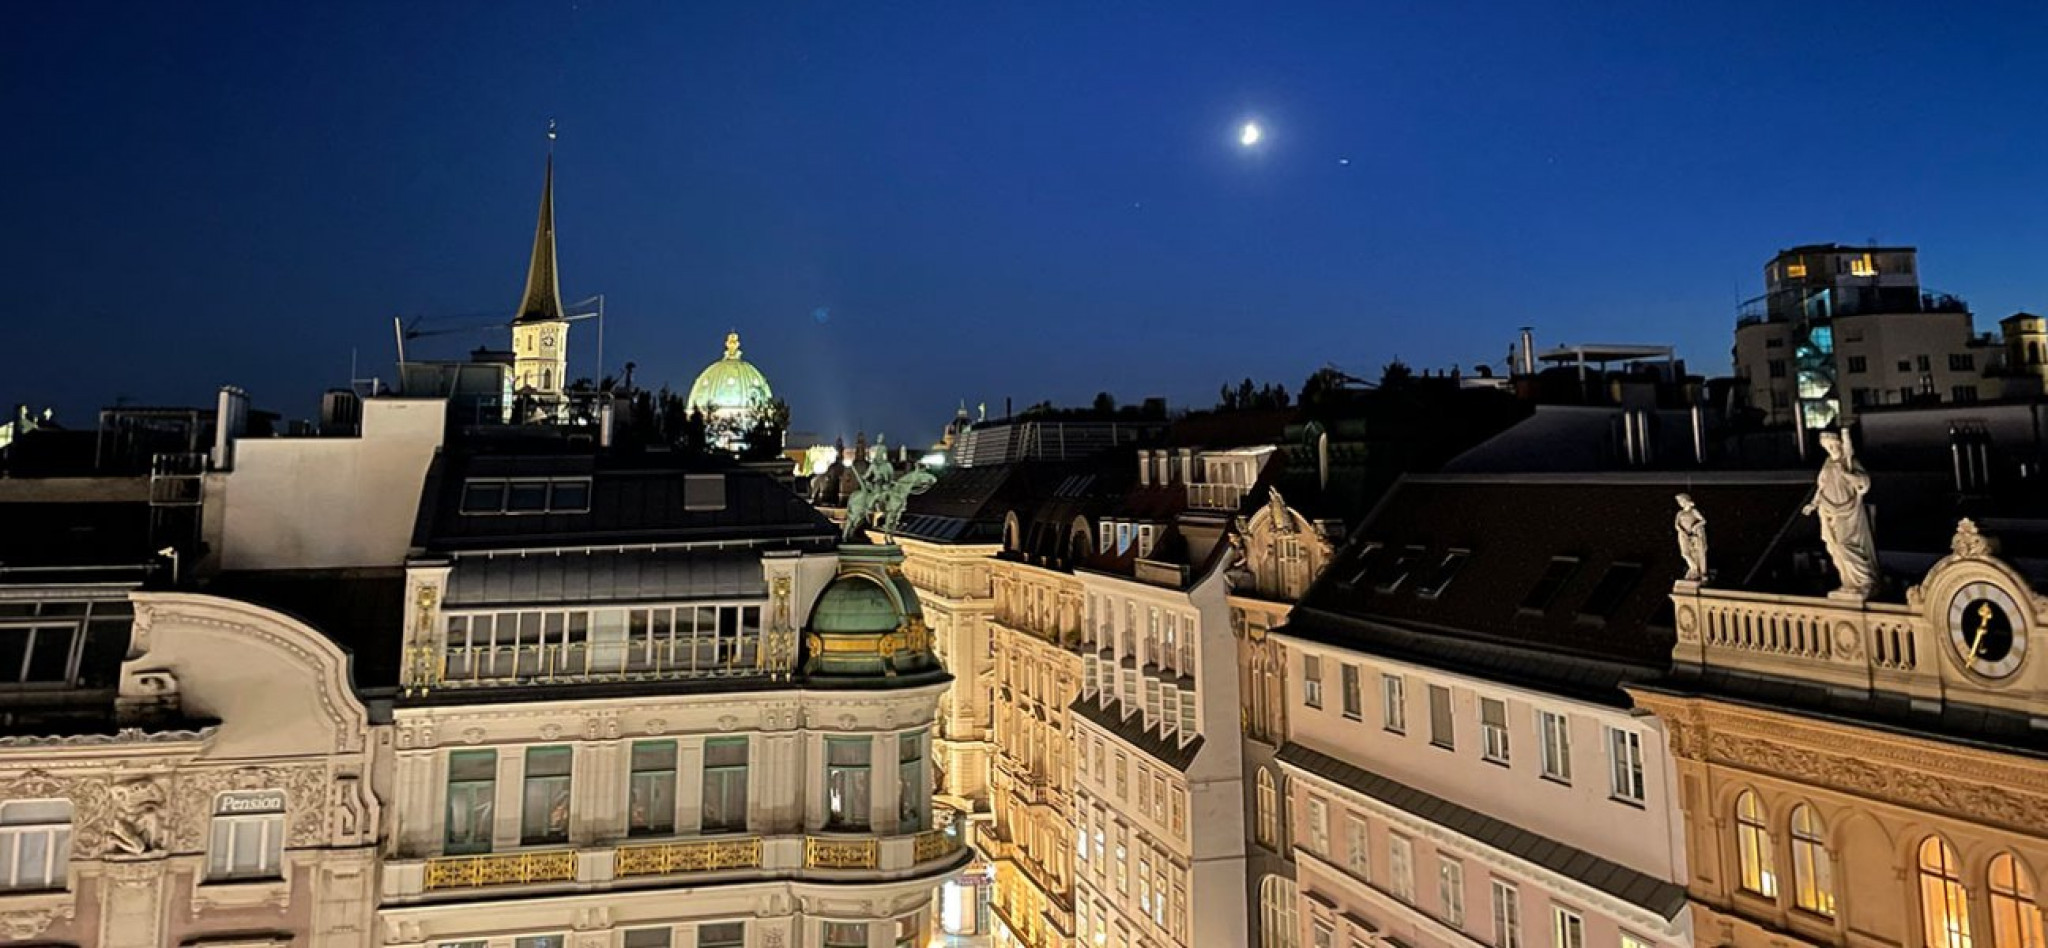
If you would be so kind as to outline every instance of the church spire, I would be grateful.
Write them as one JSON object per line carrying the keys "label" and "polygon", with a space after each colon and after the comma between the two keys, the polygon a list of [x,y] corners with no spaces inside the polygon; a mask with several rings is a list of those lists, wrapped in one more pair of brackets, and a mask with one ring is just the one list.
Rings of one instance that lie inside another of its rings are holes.
{"label": "church spire", "polygon": [[552,189],[553,184],[552,151],[556,135],[555,123],[550,119],[547,135],[550,144],[538,219],[528,274],[516,322],[558,321],[565,317],[561,301],[557,266]]}

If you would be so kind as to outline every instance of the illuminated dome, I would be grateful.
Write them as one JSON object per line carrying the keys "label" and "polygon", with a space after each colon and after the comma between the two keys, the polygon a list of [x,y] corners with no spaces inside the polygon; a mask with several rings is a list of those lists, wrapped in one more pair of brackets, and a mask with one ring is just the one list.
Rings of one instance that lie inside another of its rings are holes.
{"label": "illuminated dome", "polygon": [[724,357],[708,366],[697,378],[689,393],[687,404],[710,415],[744,411],[750,413],[773,396],[765,378],[753,365],[741,358],[739,335],[733,331],[726,338]]}
{"label": "illuminated dome", "polygon": [[759,414],[773,396],[765,378],[753,365],[742,359],[738,333],[733,331],[726,338],[724,357],[704,369],[691,387],[686,404],[692,410],[702,413],[710,433],[711,443],[719,449],[736,451],[746,448],[745,436],[759,422]]}

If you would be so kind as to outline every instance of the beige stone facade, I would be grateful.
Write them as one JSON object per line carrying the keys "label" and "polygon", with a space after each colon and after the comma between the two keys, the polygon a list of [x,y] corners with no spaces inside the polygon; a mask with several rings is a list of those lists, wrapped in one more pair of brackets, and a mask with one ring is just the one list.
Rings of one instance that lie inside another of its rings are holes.
{"label": "beige stone facade", "polygon": [[[2047,642],[2039,628],[2048,604],[1975,533],[1959,530],[1954,554],[1936,564],[1899,604],[1785,596],[1680,585],[1674,596],[1680,667],[1824,689],[1838,705],[1818,710],[1797,700],[1767,701],[1678,678],[1675,682],[1634,689],[1638,702],[1666,721],[1678,766],[1691,876],[1689,891],[1701,944],[1744,946],[1799,944],[2038,948],[2043,944],[2039,884],[2048,867],[2048,769],[2035,754],[2015,749],[2037,727],[2048,688]],[[1968,737],[1941,732],[1944,726],[1961,727]]]}

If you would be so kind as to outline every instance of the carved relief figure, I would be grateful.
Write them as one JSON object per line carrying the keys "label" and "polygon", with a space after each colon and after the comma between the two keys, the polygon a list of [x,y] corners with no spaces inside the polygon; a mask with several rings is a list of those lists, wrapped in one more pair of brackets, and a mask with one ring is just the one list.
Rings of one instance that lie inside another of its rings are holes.
{"label": "carved relief figure", "polygon": [[1692,582],[1703,582],[1708,576],[1706,520],[1688,494],[1680,493],[1675,498],[1680,508],[1673,522],[1681,555],[1687,567],[1684,580]]}
{"label": "carved relief figure", "polygon": [[1986,558],[1992,553],[1990,540],[1981,533],[1975,522],[1967,517],[1959,520],[1951,545],[1952,553],[1956,558]]}
{"label": "carved relief figure", "polygon": [[116,786],[113,791],[114,813],[108,832],[108,841],[114,854],[137,857],[152,855],[164,849],[162,810],[167,801],[161,785],[151,778],[142,778]]}
{"label": "carved relief figure", "polygon": [[1871,487],[1871,478],[1854,456],[1852,443],[1837,432],[1825,432],[1818,439],[1828,456],[1818,475],[1815,493],[1801,512],[1819,515],[1822,538],[1841,583],[1838,593],[1862,598],[1868,596],[1877,580],[1876,557],[1869,513],[1863,499]]}

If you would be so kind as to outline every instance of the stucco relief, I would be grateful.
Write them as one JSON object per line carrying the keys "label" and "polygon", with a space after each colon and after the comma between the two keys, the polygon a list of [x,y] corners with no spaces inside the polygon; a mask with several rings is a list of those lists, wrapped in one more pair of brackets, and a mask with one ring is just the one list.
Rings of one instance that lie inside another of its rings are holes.
{"label": "stucco relief", "polygon": [[162,783],[154,777],[141,777],[127,780],[113,786],[110,792],[112,800],[111,817],[106,826],[107,852],[109,858],[140,858],[158,855],[165,850],[166,840],[163,811],[168,801]]}
{"label": "stucco relief", "polygon": [[105,835],[113,802],[106,775],[99,773],[59,777],[39,769],[31,769],[10,780],[0,781],[0,799],[69,799],[73,806],[73,858],[89,858],[99,855],[105,843]]}
{"label": "stucco relief", "polygon": [[323,762],[298,765],[208,769],[181,774],[171,808],[171,838],[176,851],[193,852],[204,850],[216,800],[221,792],[278,788],[286,792],[287,846],[295,848],[328,844],[327,823],[330,794],[328,770]]}
{"label": "stucco relief", "polygon": [[1677,637],[1679,641],[1690,644],[1699,642],[1700,638],[1698,630],[1696,610],[1690,605],[1681,605],[1676,612],[1676,625]]}
{"label": "stucco relief", "polygon": [[147,657],[155,632],[143,633],[144,624],[169,623],[225,632],[248,647],[273,649],[288,656],[299,667],[313,670],[319,681],[314,694],[328,723],[336,753],[360,752],[369,729],[367,712],[356,699],[347,677],[347,658],[331,640],[291,618],[244,603],[211,597],[169,593],[135,595],[135,623],[127,662]]}
{"label": "stucco relief", "polygon": [[40,935],[60,918],[67,920],[74,918],[75,910],[72,899],[67,898],[60,904],[0,912],[0,940],[11,943],[27,941]]}
{"label": "stucco relief", "polygon": [[1710,739],[1709,752],[1714,761],[1793,778],[1801,781],[1998,825],[2029,827],[2048,825],[2048,799],[1981,782],[1966,770],[1947,769],[1937,774],[1847,754],[1788,746],[1781,743],[1739,735],[1715,733]]}

